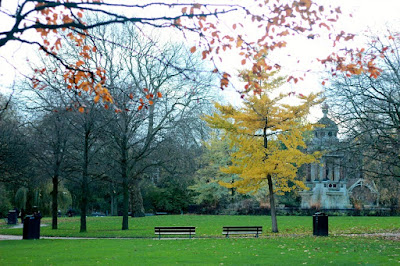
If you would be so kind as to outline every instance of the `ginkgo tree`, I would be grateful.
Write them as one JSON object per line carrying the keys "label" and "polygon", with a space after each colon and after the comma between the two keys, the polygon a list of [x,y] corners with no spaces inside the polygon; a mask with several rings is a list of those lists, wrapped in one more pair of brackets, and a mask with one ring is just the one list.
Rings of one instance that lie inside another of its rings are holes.
{"label": "ginkgo tree", "polygon": [[[210,127],[221,129],[224,133],[224,137],[230,144],[232,148],[231,159],[232,164],[221,168],[221,172],[238,175],[240,179],[232,183],[220,182],[221,185],[229,188],[234,187],[241,193],[255,193],[264,187],[268,187],[271,208],[272,232],[278,232],[274,194],[292,191],[297,188],[305,189],[304,183],[297,178],[297,171],[301,165],[317,161],[318,153],[310,154],[305,152],[306,145],[303,137],[305,132],[311,129],[312,125],[306,122],[306,117],[309,113],[311,107],[321,102],[315,93],[308,96],[294,93],[279,93],[279,88],[285,80],[281,77],[269,79],[259,79],[247,71],[240,74],[245,79],[253,79],[253,82],[257,82],[258,86],[251,88],[255,93],[244,98],[244,106],[237,108],[231,105],[223,105],[216,103],[217,112],[205,118]],[[274,73],[262,73],[270,78]],[[288,103],[298,101],[298,104]]]}

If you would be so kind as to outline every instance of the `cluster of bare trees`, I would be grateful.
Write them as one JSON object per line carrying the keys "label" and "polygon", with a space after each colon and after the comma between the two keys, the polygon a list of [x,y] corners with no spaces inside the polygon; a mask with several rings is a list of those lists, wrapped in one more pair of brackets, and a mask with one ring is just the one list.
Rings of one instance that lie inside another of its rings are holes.
{"label": "cluster of bare trees", "polygon": [[[57,229],[57,213],[59,208],[60,184],[67,186],[81,215],[81,233],[87,230],[86,219],[90,204],[101,190],[108,190],[112,214],[117,214],[116,201],[122,196],[122,229],[128,229],[128,214],[130,210],[133,216],[144,216],[144,211],[141,184],[150,178],[166,176],[181,179],[190,178],[190,174],[195,171],[195,157],[199,155],[191,151],[200,151],[200,140],[207,132],[200,115],[210,109],[211,99],[216,96],[213,90],[215,80],[210,71],[205,71],[204,62],[183,45],[164,41],[159,41],[136,34],[133,26],[96,27],[91,34],[97,50],[90,60],[94,66],[101,66],[106,70],[107,76],[105,87],[109,89],[114,98],[114,106],[109,106],[101,102],[95,103],[90,91],[78,93],[68,89],[62,73],[47,69],[56,69],[58,61],[49,57],[42,58],[32,69],[42,69],[43,65],[52,66],[36,72],[36,77],[46,88],[34,88],[30,82],[22,84],[19,103],[24,105],[25,114],[22,137],[1,127],[2,140],[13,141],[9,136],[15,136],[15,141],[28,143],[7,144],[13,149],[14,158],[3,154],[7,150],[2,148],[0,156],[1,178],[5,178],[4,182],[19,180],[19,186],[29,187],[29,183],[37,177],[44,182],[52,181],[52,201],[53,229]],[[72,45],[60,51],[64,58],[79,58],[79,51]],[[25,181],[18,177],[18,171],[6,175],[4,169],[17,169],[29,168]],[[3,117],[0,122],[8,124],[10,130],[19,130]],[[6,164],[7,160],[25,166]],[[24,162],[24,157],[20,154],[26,154],[30,162]],[[22,148],[24,153],[18,154],[18,147]],[[145,99],[149,104],[143,104],[140,99]],[[162,58],[162,62],[153,58]]]}
{"label": "cluster of bare trees", "polygon": [[377,78],[364,74],[348,77],[344,76],[334,79],[331,86],[327,89],[328,102],[333,108],[335,118],[339,122],[344,135],[349,140],[351,152],[363,155],[360,164],[362,172],[366,178],[374,178],[381,190],[382,200],[389,204],[399,204],[397,192],[399,188],[400,174],[400,45],[398,38],[386,38],[372,37],[369,42],[367,52],[375,52],[382,55],[379,60],[379,67],[382,71],[382,75]]}

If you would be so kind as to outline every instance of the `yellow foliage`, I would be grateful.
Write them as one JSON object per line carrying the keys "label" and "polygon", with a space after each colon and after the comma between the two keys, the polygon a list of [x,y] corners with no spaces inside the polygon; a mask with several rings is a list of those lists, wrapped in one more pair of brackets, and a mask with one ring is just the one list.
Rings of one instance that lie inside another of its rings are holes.
{"label": "yellow foliage", "polygon": [[[319,155],[318,153],[310,154],[305,153],[306,144],[303,138],[305,131],[312,129],[312,125],[306,122],[306,117],[309,113],[311,107],[319,103],[318,95],[312,94],[305,96],[300,94],[299,98],[301,103],[295,106],[285,104],[284,100],[290,97],[297,97],[286,94],[276,94],[278,82],[274,81],[270,83],[262,83],[262,93],[246,97],[243,108],[236,108],[230,105],[214,104],[218,112],[203,118],[211,128],[222,129],[233,150],[231,157],[232,164],[221,169],[222,173],[236,174],[241,178],[233,183],[218,182],[223,186],[230,188],[235,187],[240,193],[253,193],[268,185],[267,176],[271,174],[276,192],[288,192],[296,188],[306,189],[304,183],[296,178],[299,167],[304,164],[315,162]],[[264,148],[264,131],[267,138],[267,148]],[[273,89],[267,88],[272,85]]]}

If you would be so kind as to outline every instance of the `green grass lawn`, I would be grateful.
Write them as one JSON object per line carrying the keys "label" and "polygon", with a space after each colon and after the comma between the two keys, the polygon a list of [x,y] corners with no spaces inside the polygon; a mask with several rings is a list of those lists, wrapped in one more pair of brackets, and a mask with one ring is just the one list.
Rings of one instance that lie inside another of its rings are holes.
{"label": "green grass lawn", "polygon": [[399,242],[358,237],[354,238],[346,237],[275,237],[258,239],[254,238],[206,239],[157,240],[147,239],[54,240],[0,241],[0,265],[18,265],[22,264],[45,265],[92,265],[97,264],[120,265],[169,265],[173,264],[226,265],[254,265],[258,264],[269,265],[301,265],[305,264],[318,265],[353,265],[360,264],[383,265],[398,265],[400,261],[400,247]]}
{"label": "green grass lawn", "polygon": [[[129,218],[129,230],[121,231],[121,217],[88,217],[88,233],[79,233],[79,217],[59,219],[59,230],[51,230],[51,218],[44,218],[41,223],[49,225],[41,228],[41,236],[109,237],[135,237],[135,239],[101,239],[89,240],[85,239],[75,240],[46,239],[17,241],[0,241],[0,265],[32,264],[37,265],[52,265],[71,264],[78,265],[111,264],[168,265],[172,264],[231,265],[256,264],[279,265],[327,264],[342,265],[368,264],[377,265],[400,265],[400,242],[381,238],[341,236],[341,234],[355,234],[385,232],[400,232],[400,217],[329,217],[329,237],[312,237],[312,217],[296,216],[278,216],[279,234],[271,234],[270,216],[219,216],[197,215],[168,215],[137,218]],[[195,239],[157,239],[154,235],[154,226],[167,226],[180,225],[197,226]],[[221,228],[225,225],[263,225],[264,234],[258,239],[251,236],[243,238],[241,237],[223,238]],[[22,235],[22,229],[9,226],[0,223],[0,234]]]}
{"label": "green grass lawn", "polygon": [[[70,217],[59,218],[59,230],[51,230],[51,218],[43,218],[41,223],[49,225],[41,228],[41,236],[63,236],[86,237],[132,237],[149,238],[154,237],[154,226],[196,226],[197,237],[222,237],[222,226],[235,225],[259,225],[263,226],[263,237],[271,236],[271,221],[269,216],[232,216],[192,215],[167,215],[165,216],[152,216],[140,218],[129,218],[129,230],[121,231],[122,221],[122,217],[88,217],[87,222],[88,233],[79,233],[79,217],[68,218]],[[355,234],[385,232],[400,232],[400,217],[362,217],[340,216],[333,216],[329,218],[329,232],[331,235],[355,233]],[[278,216],[279,235],[312,235],[312,217],[302,216]],[[22,235],[22,228],[14,229],[10,226],[5,225],[3,220],[0,226],[0,234],[5,234]]]}

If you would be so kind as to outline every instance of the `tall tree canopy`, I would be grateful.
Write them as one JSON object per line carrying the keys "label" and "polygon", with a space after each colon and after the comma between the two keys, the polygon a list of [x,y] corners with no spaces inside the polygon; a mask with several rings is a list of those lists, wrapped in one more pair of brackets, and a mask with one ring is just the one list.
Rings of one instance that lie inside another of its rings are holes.
{"label": "tall tree canopy", "polygon": [[[246,193],[255,192],[264,187],[269,187],[273,232],[278,232],[274,200],[274,192],[288,192],[298,187],[304,189],[305,187],[302,181],[296,178],[298,168],[303,164],[315,161],[317,154],[308,154],[304,153],[305,144],[303,137],[304,132],[311,129],[311,125],[305,122],[305,118],[309,113],[310,107],[318,103],[317,95],[312,94],[308,96],[279,93],[278,89],[282,82],[283,78],[275,78],[271,81],[264,79],[258,81],[259,86],[252,89],[261,91],[253,96],[246,97],[244,107],[236,108],[231,105],[224,105],[216,104],[217,112],[210,116],[206,116],[205,119],[211,127],[222,129],[226,138],[234,150],[231,155],[232,164],[220,169],[225,173],[236,174],[241,178],[233,183],[220,182],[220,184],[227,187],[236,187],[238,192]],[[245,79],[254,78],[250,71],[241,73]],[[296,99],[300,100],[300,104],[286,104],[292,102]],[[264,73],[265,77],[272,75]]]}

